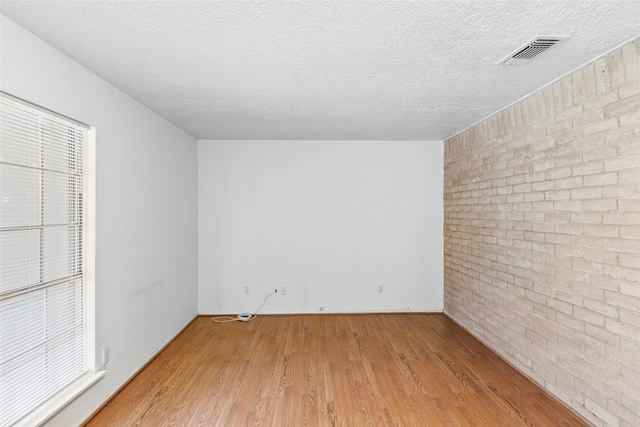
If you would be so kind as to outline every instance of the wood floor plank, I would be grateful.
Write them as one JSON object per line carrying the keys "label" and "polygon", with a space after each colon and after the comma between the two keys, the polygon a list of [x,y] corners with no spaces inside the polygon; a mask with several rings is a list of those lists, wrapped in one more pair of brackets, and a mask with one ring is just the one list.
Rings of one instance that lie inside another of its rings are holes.
{"label": "wood floor plank", "polygon": [[445,316],[438,314],[371,314],[367,315],[313,315],[261,316],[250,322],[215,323],[211,317],[200,316],[87,423],[86,427],[105,426],[271,426],[275,427],[382,426],[511,426],[588,426],[585,421],[556,401]]}

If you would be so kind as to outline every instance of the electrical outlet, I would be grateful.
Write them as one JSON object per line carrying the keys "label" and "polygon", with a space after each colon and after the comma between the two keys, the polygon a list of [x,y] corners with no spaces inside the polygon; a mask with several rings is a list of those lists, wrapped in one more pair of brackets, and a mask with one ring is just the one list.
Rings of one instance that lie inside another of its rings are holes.
{"label": "electrical outlet", "polygon": [[281,295],[287,295],[287,288],[285,287],[281,287]]}
{"label": "electrical outlet", "polygon": [[108,347],[104,347],[102,351],[102,364],[103,366],[107,364],[110,360],[110,350]]}
{"label": "electrical outlet", "polygon": [[248,294],[250,293],[249,290],[249,286],[245,286],[244,289],[244,294]]}
{"label": "electrical outlet", "polygon": [[378,289],[378,293],[383,293],[384,291],[384,285],[379,285]]}

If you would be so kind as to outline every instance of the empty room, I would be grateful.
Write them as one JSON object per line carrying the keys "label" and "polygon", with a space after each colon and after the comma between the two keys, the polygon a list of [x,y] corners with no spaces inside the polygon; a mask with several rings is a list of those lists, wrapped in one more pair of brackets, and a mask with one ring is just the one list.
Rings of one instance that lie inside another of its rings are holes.
{"label": "empty room", "polygon": [[508,426],[640,426],[640,1],[544,0],[408,1],[0,1],[0,426]]}

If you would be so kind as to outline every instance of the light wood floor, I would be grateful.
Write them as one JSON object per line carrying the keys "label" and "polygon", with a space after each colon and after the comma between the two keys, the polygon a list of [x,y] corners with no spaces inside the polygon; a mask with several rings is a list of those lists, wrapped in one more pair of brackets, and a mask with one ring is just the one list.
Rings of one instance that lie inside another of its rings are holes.
{"label": "light wood floor", "polygon": [[86,426],[277,426],[534,426],[586,426],[585,422],[562,406],[442,314],[368,314],[364,315],[312,315],[262,316],[250,322],[214,323],[211,317],[199,317],[94,417]]}

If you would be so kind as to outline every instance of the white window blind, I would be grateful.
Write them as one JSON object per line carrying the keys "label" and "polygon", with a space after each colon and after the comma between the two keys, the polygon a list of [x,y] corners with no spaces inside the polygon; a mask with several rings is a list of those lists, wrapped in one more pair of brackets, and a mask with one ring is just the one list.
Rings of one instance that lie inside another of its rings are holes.
{"label": "white window blind", "polygon": [[0,426],[12,425],[89,371],[87,294],[84,273],[84,199],[85,151],[88,128],[2,95],[0,99]]}

